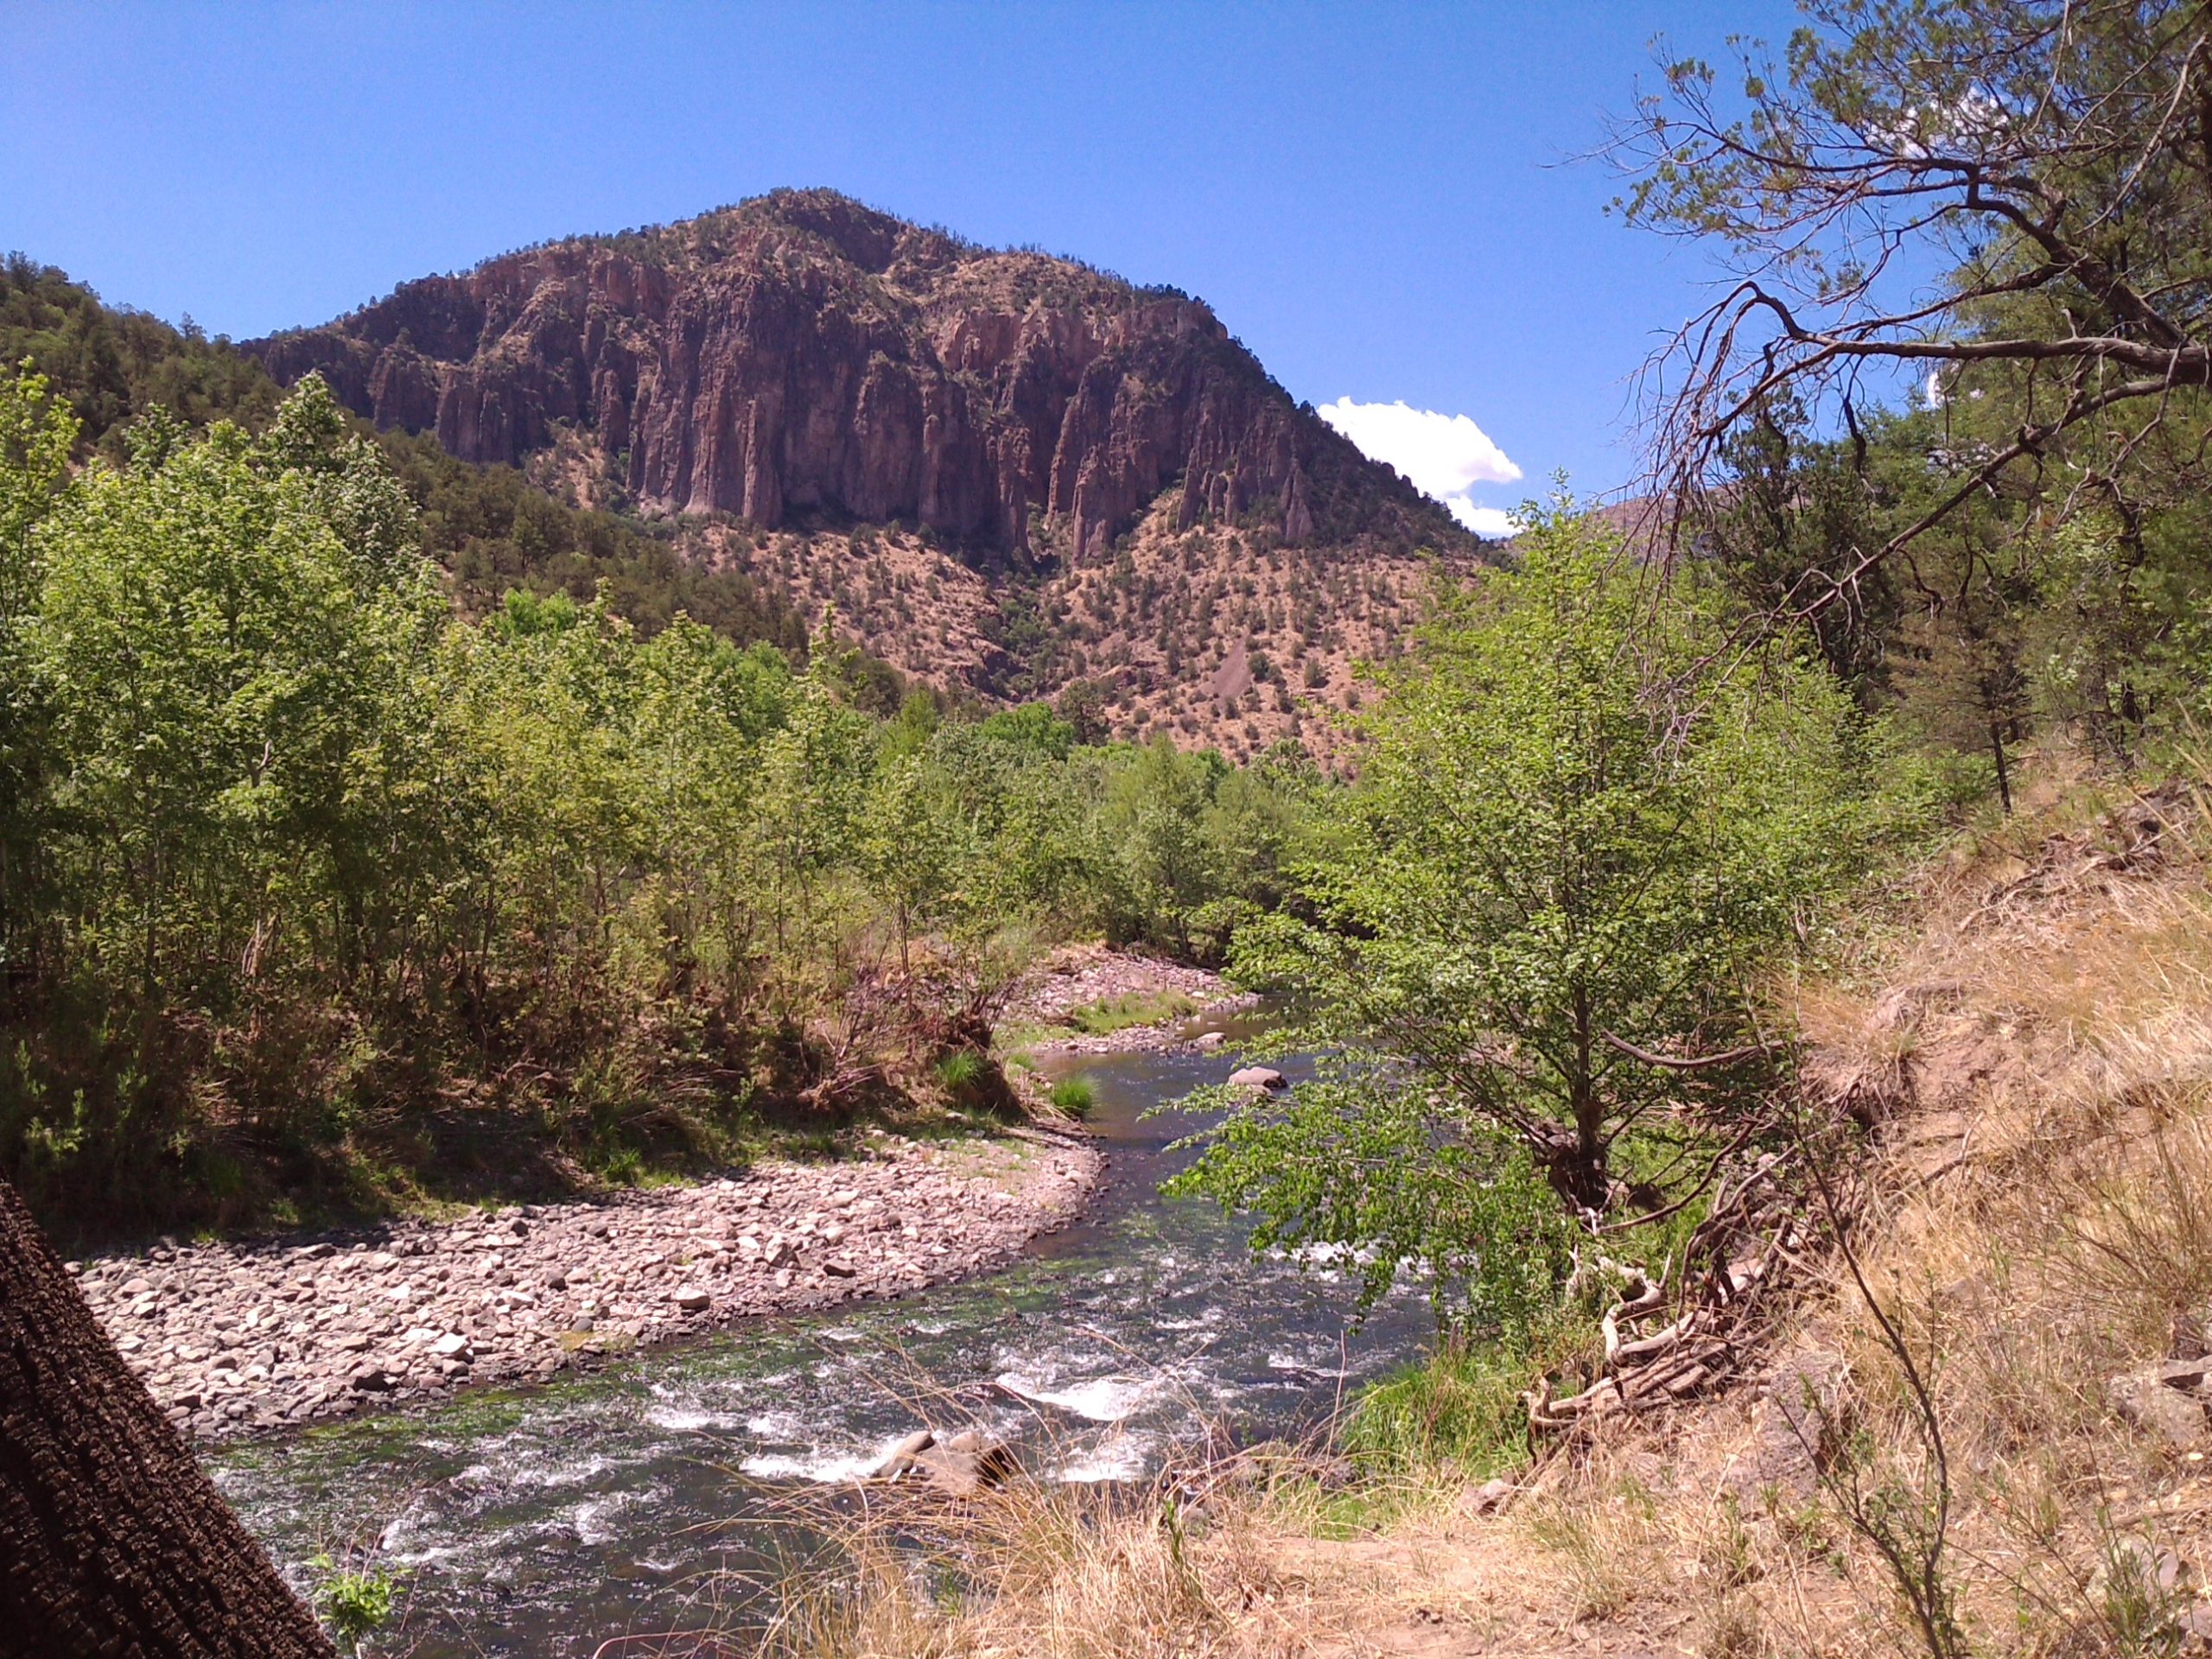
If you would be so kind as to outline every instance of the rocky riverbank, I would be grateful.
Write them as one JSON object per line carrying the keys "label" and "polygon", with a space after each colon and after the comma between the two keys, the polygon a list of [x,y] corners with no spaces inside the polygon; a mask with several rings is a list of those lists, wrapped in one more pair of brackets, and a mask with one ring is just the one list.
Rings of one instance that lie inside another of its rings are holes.
{"label": "rocky riverbank", "polygon": [[[1098,1053],[1174,1049],[1204,1040],[1209,1024],[1255,1007],[1260,999],[1236,988],[1211,969],[1095,944],[1063,947],[1032,973],[1009,1002],[1002,1023],[1022,1030],[1032,1052]],[[1171,1008],[1166,1017],[1145,1019],[1107,1031],[1084,1031],[1080,1023],[1085,1013],[1150,1007]]]}
{"label": "rocky riverbank", "polygon": [[629,1350],[765,1315],[811,1311],[854,1299],[909,1294],[1004,1262],[1035,1236],[1073,1219],[1101,1173],[1103,1158],[1079,1133],[1027,1127],[994,1138],[928,1145],[878,1134],[861,1156],[819,1164],[766,1163],[708,1182],[596,1201],[510,1207],[450,1222],[405,1221],[351,1235],[161,1248],[71,1263],[92,1306],[173,1421],[207,1440],[361,1412],[473,1385],[538,1381]]}

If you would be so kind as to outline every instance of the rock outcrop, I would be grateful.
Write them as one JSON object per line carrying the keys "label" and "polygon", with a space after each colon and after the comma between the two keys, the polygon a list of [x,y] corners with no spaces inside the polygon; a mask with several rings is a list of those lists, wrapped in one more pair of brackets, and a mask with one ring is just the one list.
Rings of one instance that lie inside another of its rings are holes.
{"label": "rock outcrop", "polygon": [[1168,488],[1179,526],[1260,520],[1290,544],[1377,536],[1397,546],[1466,543],[1444,512],[1294,403],[1201,302],[1035,253],[994,251],[876,213],[830,192],[780,192],[666,228],[565,241],[495,258],[463,275],[423,278],[333,324],[276,336],[248,346],[284,384],[319,370],[348,405],[383,427],[434,432],[448,452],[470,461],[518,464],[565,432],[582,435],[639,507],[652,512],[734,514],[770,529],[801,514],[916,523],[958,543],[1033,560],[1036,516],[1065,529],[1052,543],[1064,557],[1094,562]]}

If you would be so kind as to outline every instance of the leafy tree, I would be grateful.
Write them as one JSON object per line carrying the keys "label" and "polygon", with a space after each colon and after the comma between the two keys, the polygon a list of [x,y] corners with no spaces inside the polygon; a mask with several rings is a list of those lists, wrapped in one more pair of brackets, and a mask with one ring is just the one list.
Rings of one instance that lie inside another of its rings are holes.
{"label": "leafy tree", "polygon": [[211,994],[235,975],[250,980],[271,968],[295,893],[319,859],[334,871],[360,836],[356,760],[381,727],[381,705],[434,636],[443,605],[410,543],[411,516],[370,445],[340,442],[334,407],[318,380],[297,391],[262,440],[220,424],[202,442],[183,443],[175,424],[151,417],[137,429],[134,462],[123,470],[96,464],[41,531],[42,574],[38,613],[27,632],[28,659],[47,699],[60,762],[53,791],[64,848],[92,885],[73,928],[80,946],[111,971],[127,963],[149,1008],[161,987]]}
{"label": "leafy tree", "polygon": [[60,500],[69,483],[69,454],[79,429],[71,414],[53,398],[44,378],[27,372],[19,378],[0,378],[0,982],[13,976],[29,951],[31,898],[42,840],[41,813],[46,750],[43,702],[22,654],[24,627],[35,604],[39,573],[31,532]]}
{"label": "leafy tree", "polygon": [[1328,1088],[1238,1108],[1191,1174],[1189,1187],[1260,1211],[1280,1236],[1376,1247],[1393,1267],[1417,1255],[1465,1258],[1488,1218],[1512,1211],[1515,1169],[1540,1173],[1575,1211],[1600,1215],[1681,1186],[1767,1075],[1752,1014],[1751,981],[1866,844],[1872,814],[1862,789],[1870,737],[1822,668],[1776,653],[1751,660],[1729,652],[1714,606],[1694,591],[1652,588],[1606,533],[1561,509],[1522,537],[1521,570],[1492,575],[1447,601],[1386,683],[1358,788],[1340,799],[1294,868],[1298,903],[1240,931],[1231,957],[1241,979],[1284,990],[1300,1014],[1285,1043],[1337,1055]]}
{"label": "leafy tree", "polygon": [[1216,785],[1228,768],[1217,753],[1181,752],[1163,734],[1133,752],[1109,780],[1102,808],[1103,828],[1114,844],[1135,934],[1167,942],[1185,957],[1194,950],[1193,925],[1198,910],[1213,893],[1220,872],[1217,851],[1205,831]]}
{"label": "leafy tree", "polygon": [[[2125,521],[2202,491],[2207,387],[2212,387],[2212,334],[2202,301],[2212,258],[2212,19],[2185,0],[1806,0],[1806,21],[1781,54],[1741,41],[1731,75],[1689,58],[1664,64],[1664,82],[1616,132],[1616,154],[1632,177],[1621,208],[1630,222],[1700,241],[1732,274],[1709,307],[1680,330],[1655,365],[1662,486],[1683,502],[1726,473],[1726,449],[1783,404],[1863,448],[1859,413],[1918,381],[1934,396],[1945,441],[1923,451],[1933,487],[1842,561],[1806,561],[1777,608],[1801,617],[1859,602],[1861,580],[1936,527],[1997,496],[2037,506],[2017,519],[2024,529],[2109,506]],[[2151,543],[2132,530],[2128,557],[2143,560]]]}

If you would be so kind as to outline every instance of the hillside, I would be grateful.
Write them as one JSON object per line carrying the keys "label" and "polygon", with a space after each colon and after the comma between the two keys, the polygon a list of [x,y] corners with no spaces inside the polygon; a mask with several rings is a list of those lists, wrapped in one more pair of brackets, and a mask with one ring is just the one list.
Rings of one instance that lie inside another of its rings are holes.
{"label": "hillside", "polygon": [[344,319],[246,345],[280,384],[320,372],[347,405],[386,430],[429,433],[461,461],[517,467],[573,504],[677,522],[677,543],[702,565],[761,579],[816,620],[830,605],[869,650],[911,673],[993,700],[1055,696],[1084,682],[1084,705],[1122,735],[1159,730],[1247,753],[1346,702],[1352,661],[1382,650],[1424,581],[1425,552],[1464,562],[1478,546],[1445,512],[1293,401],[1204,303],[1035,252],[989,251],[818,192],[781,192],[669,227],[562,241],[493,259],[466,274],[416,280]]}
{"label": "hillside", "polygon": [[[1173,1468],[1149,1491],[1029,1491],[948,1534],[977,1592],[948,1612],[906,1592],[883,1520],[847,1535],[857,1593],[817,1596],[805,1655],[1151,1653],[1335,1659],[1458,1659],[1479,1654],[1640,1659],[1756,1659],[1760,1656],[2188,1655],[2212,1645],[2204,1566],[2212,1545],[2207,1294],[2212,1294],[2212,1042],[2203,800],[2195,787],[2115,788],[2063,753],[2034,765],[2016,818],[1981,824],[1870,895],[1842,960],[1791,987],[1809,1128],[1774,1165],[1808,1199],[1780,1233],[1732,1240],[1740,1315],[1722,1358],[1686,1388],[1664,1387],[1669,1325],[1639,1341],[1680,1305],[1611,1309],[1602,1411],[1535,1429],[1471,1366],[1458,1386],[1387,1388],[1349,1409],[1321,1450],[1267,1445]],[[1591,1379],[1581,1357],[1535,1381],[1531,1403]]]}

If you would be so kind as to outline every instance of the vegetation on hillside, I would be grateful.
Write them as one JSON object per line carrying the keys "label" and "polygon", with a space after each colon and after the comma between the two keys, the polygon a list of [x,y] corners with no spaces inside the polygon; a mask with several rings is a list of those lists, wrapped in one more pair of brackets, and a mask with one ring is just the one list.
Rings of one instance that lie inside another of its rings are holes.
{"label": "vegetation on hillside", "polygon": [[1086,747],[1042,708],[949,722],[925,695],[879,719],[851,652],[817,639],[803,671],[765,641],[742,647],[683,615],[650,634],[594,599],[515,589],[480,619],[454,611],[422,547],[418,510],[383,446],[356,433],[316,380],[302,384],[257,435],[221,421],[196,436],[156,410],[130,426],[128,461],[70,467],[73,419],[34,375],[1,383],[0,759],[11,782],[0,849],[0,1167],[65,1231],[153,1222],[240,1221],[507,1182],[540,1187],[731,1152],[772,1110],[832,1124],[988,1043],[992,1006],[1027,941],[1077,929],[1202,955],[1279,894],[1280,870],[1318,776],[1287,761],[1236,772],[1210,753]]}
{"label": "vegetation on hillside", "polygon": [[[806,622],[782,597],[740,570],[708,570],[683,555],[670,537],[614,513],[580,511],[535,487],[516,469],[458,462],[429,438],[388,432],[375,438],[413,505],[420,552],[446,570],[455,601],[474,615],[488,612],[513,588],[589,601],[604,582],[613,612],[650,634],[680,613],[742,645],[762,639],[802,658],[810,636]],[[0,268],[0,369],[37,372],[75,416],[77,458],[101,457],[118,466],[128,460],[132,423],[156,409],[195,432],[220,419],[256,433],[270,420],[283,395],[257,360],[188,326],[181,330],[144,314],[111,307],[57,270],[13,255]],[[903,682],[878,667],[873,677],[890,689],[881,697],[894,704]]]}

